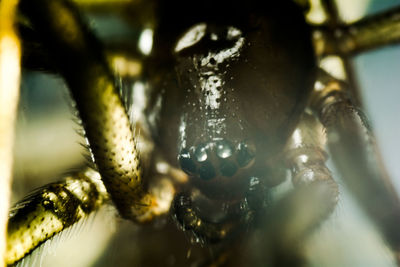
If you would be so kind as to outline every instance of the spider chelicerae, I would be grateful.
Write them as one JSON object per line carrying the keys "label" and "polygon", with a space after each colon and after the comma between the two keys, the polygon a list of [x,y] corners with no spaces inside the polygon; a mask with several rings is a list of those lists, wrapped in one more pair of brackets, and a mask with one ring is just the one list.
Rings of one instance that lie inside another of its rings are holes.
{"label": "spider chelicerae", "polygon": [[[83,22],[73,4],[63,1],[21,1],[21,11],[29,22],[21,25],[21,38],[31,52],[23,62],[26,66],[60,73],[70,87],[96,166],[102,178],[102,183],[97,172],[90,170],[72,174],[64,181],[43,187],[21,202],[12,210],[9,225],[7,263],[11,264],[54,235],[112,201],[123,218],[139,223],[150,221],[167,212],[172,202],[172,213],[178,225],[197,241],[213,250],[212,255],[196,264],[223,265],[303,265],[304,261],[300,244],[334,210],[338,197],[337,186],[326,166],[325,130],[333,159],[352,192],[375,223],[394,253],[398,253],[400,239],[396,230],[399,218],[399,202],[381,165],[369,127],[357,106],[357,92],[349,89],[354,81],[345,83],[316,67],[326,55],[339,54],[347,65],[350,56],[365,50],[398,41],[398,36],[386,28],[396,28],[397,10],[347,26],[340,25],[332,1],[323,2],[329,18],[323,25],[305,25],[302,13],[308,8],[301,2],[299,7],[288,1],[263,3],[255,1],[232,3],[201,3],[194,9],[185,2],[154,3],[156,22],[152,55],[140,59],[144,68],[142,77],[148,81],[148,101],[144,111],[146,120],[134,124],[140,144],[133,139],[132,127],[120,98],[114,78],[110,74],[102,46]],[[273,188],[286,178],[286,170],[290,170],[294,189],[280,200],[274,201]],[[163,174],[157,166],[165,166]]]}

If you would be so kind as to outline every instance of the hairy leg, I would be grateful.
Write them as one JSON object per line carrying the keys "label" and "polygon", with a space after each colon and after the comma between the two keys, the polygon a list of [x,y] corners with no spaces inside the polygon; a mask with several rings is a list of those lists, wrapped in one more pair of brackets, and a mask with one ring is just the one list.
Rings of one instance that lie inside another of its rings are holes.
{"label": "hairy leg", "polygon": [[64,0],[41,0],[27,1],[23,0],[20,5],[20,10],[29,20],[41,39],[45,47],[51,54],[56,67],[65,79],[74,98],[79,115],[96,164],[105,185],[120,214],[125,218],[135,221],[147,220],[150,215],[146,213],[156,204],[154,198],[146,192],[142,175],[141,166],[134,136],[126,110],[123,104],[113,78],[106,62],[101,44],[89,29],[79,12],[71,2]]}
{"label": "hairy leg", "polygon": [[15,263],[31,252],[36,248],[57,234],[81,220],[86,218],[92,213],[98,210],[109,198],[98,173],[92,170],[88,170],[84,172],[72,174],[63,181],[46,185],[18,203],[12,208],[9,220],[7,240],[6,263],[11,264]]}
{"label": "hairy leg", "polygon": [[348,93],[348,89],[344,83],[334,79],[327,74],[321,71],[317,82],[318,88],[314,92],[312,103],[313,110],[318,115],[326,130],[328,139],[328,145],[334,161],[348,187],[363,208],[382,233],[384,238],[397,256],[397,260],[400,260],[399,254],[400,248],[400,231],[397,230],[400,223],[400,200],[385,169],[374,137],[370,127],[362,111],[354,105]]}

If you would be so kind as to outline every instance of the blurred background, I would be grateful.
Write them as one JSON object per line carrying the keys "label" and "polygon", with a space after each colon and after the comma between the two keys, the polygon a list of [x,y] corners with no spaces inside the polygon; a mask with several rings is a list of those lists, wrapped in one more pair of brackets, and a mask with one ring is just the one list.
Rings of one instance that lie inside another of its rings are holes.
{"label": "blurred background", "polygon": [[[73,120],[70,96],[64,83],[58,76],[51,74],[24,70],[21,85],[21,95],[18,117],[12,203],[17,201],[34,189],[52,181],[58,180],[63,174],[79,168],[84,164],[83,149],[81,145],[84,141],[75,131],[80,128]],[[386,165],[395,185],[400,194],[400,137],[400,89],[400,46],[389,46],[354,57],[355,75],[361,90],[361,97],[378,140]],[[113,219],[114,211],[110,206],[97,214],[95,219],[83,225],[85,230],[77,234],[60,238],[34,265],[33,260],[26,266],[110,266],[123,266],[120,262],[129,261],[125,266],[141,266],[139,253],[142,242],[139,238],[147,238],[156,242],[160,230],[155,227],[145,229],[146,235],[139,233],[137,227],[117,219]],[[341,198],[338,206],[333,215],[312,237],[305,245],[311,266],[381,266],[386,267],[395,266],[392,256],[371,224],[354,202],[336,174],[340,186]],[[118,12],[113,12],[130,1],[102,1],[76,0],[79,5],[88,12],[88,20],[102,40],[112,47],[122,43],[136,53],[145,55],[151,51],[151,33],[148,29],[152,24],[138,23],[143,27],[135,26],[135,22],[120,16]],[[337,0],[342,19],[349,22],[354,21],[366,15],[389,9],[400,4],[399,0]],[[138,66],[135,62],[126,62],[122,57],[114,62],[118,66],[123,65],[125,70],[134,72]],[[166,265],[174,265],[178,260],[173,254],[165,257]],[[180,238],[189,243],[182,234]],[[186,251],[181,254],[187,255],[191,251]],[[314,15],[318,20],[318,11]],[[139,20],[145,19],[139,16]]]}

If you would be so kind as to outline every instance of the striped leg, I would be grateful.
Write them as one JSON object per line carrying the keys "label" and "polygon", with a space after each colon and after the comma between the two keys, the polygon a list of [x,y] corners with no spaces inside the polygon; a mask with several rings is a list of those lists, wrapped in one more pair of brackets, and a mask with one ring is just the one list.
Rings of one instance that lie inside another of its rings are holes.
{"label": "striped leg", "polygon": [[55,64],[61,75],[65,78],[74,99],[96,164],[103,181],[113,201],[122,217],[135,221],[143,221],[150,220],[154,214],[148,214],[152,207],[156,204],[154,198],[146,192],[145,185],[143,181],[141,166],[134,136],[127,113],[121,99],[113,78],[106,63],[101,44],[88,28],[76,7],[70,2],[66,0],[23,0],[20,5],[20,11],[29,18],[32,25],[39,35],[46,49],[50,52]]}
{"label": "striped leg", "polygon": [[11,211],[8,228],[6,258],[6,264],[13,264],[20,260],[50,238],[81,220],[85,219],[92,213],[98,210],[109,198],[97,172],[90,169],[84,172],[76,173],[66,177],[64,181],[46,185],[15,205]]}

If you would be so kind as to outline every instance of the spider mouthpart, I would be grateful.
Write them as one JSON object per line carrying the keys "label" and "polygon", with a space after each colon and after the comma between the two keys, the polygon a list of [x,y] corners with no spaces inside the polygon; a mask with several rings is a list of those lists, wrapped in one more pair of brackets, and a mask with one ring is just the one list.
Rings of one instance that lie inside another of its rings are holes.
{"label": "spider mouthpart", "polygon": [[249,166],[255,157],[255,147],[245,142],[241,142],[236,146],[228,140],[222,139],[223,140],[213,141],[206,143],[201,143],[196,146],[193,146],[188,149],[184,147],[178,155],[178,160],[182,170],[191,176],[197,176],[204,180],[210,180],[218,176],[231,177],[235,175],[239,169]]}

